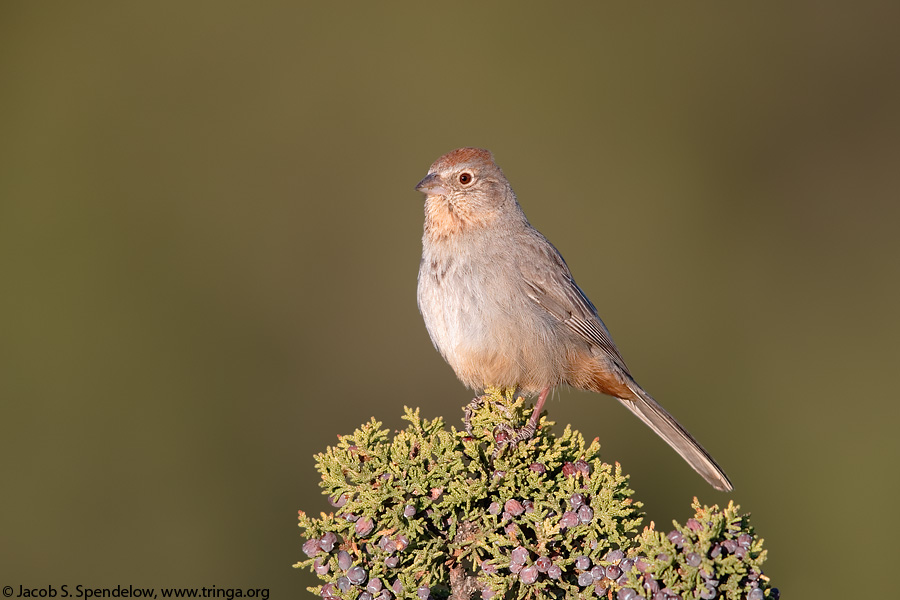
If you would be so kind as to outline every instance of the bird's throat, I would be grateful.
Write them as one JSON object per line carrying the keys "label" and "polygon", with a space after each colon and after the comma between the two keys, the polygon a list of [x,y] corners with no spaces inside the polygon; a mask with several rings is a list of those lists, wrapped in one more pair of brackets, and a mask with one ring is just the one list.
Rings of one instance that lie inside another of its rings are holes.
{"label": "bird's throat", "polygon": [[463,232],[467,226],[467,218],[443,196],[428,199],[425,206],[425,235],[436,240],[442,240]]}

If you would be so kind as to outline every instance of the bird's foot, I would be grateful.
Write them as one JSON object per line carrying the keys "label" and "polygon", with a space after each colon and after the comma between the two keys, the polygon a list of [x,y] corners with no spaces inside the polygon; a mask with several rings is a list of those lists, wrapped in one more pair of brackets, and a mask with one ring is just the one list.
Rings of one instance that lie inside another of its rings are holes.
{"label": "bird's foot", "polygon": [[470,436],[473,434],[473,430],[471,420],[472,416],[477,410],[483,406],[486,400],[484,396],[477,396],[464,408],[464,422],[466,431]]}
{"label": "bird's foot", "polygon": [[534,407],[530,417],[525,426],[518,430],[506,425],[501,431],[495,432],[495,438],[498,442],[497,447],[493,454],[494,459],[506,447],[513,445],[513,446],[530,439],[535,435],[545,401],[552,388],[548,386],[542,390]]}
{"label": "bird's foot", "polygon": [[[466,432],[471,436],[473,433],[472,416],[488,402],[490,397],[487,393],[476,397],[464,408],[464,423]],[[496,402],[495,405],[501,409],[507,419],[511,420],[515,417],[508,407]]]}
{"label": "bird's foot", "polygon": [[494,431],[494,438],[497,444],[492,456],[495,460],[507,447],[511,447],[530,440],[536,434],[536,424],[530,418],[527,424],[519,429],[517,429],[507,424],[499,424]]}

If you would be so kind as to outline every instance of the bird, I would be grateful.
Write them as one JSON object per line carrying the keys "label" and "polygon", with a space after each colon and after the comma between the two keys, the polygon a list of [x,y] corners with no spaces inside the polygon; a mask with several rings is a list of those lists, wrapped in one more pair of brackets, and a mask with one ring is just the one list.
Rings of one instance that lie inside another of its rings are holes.
{"label": "bird", "polygon": [[438,157],[415,188],[425,195],[423,245],[417,285],[417,304],[432,342],[463,384],[476,391],[491,387],[518,390],[522,395],[538,396],[531,416],[516,441],[527,439],[535,433],[548,394],[559,385],[596,392],[615,398],[666,442],[716,490],[731,491],[733,487],[725,472],[684,427],[636,382],[595,307],[575,281],[561,253],[527,219],[510,184],[489,150],[465,146]]}

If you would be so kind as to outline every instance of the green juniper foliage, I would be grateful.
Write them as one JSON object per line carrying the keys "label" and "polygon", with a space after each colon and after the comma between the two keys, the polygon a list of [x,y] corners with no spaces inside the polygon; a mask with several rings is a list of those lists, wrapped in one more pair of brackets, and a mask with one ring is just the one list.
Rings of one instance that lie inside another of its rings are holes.
{"label": "green juniper foliage", "polygon": [[640,503],[634,500],[619,466],[601,462],[597,439],[587,446],[581,434],[569,427],[557,438],[545,418],[534,438],[516,445],[505,444],[513,428],[523,424],[531,412],[512,393],[489,389],[484,403],[470,414],[471,432],[445,429],[442,419],[421,419],[418,410],[404,409],[408,427],[392,436],[373,419],[314,458],[322,478],[320,485],[337,511],[312,519],[300,510],[299,524],[307,539],[302,550],[309,557],[294,566],[312,569],[325,583],[309,590],[325,598],[353,600],[507,598],[709,599],[716,598],[760,600],[779,596],[760,569],[766,553],[739,507],[730,503],[725,509],[702,506],[694,499],[694,516],[667,534],[641,525]]}

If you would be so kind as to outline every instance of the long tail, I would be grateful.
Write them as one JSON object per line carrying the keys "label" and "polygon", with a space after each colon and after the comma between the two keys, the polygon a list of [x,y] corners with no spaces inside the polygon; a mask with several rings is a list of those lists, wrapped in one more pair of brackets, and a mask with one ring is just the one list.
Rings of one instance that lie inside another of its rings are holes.
{"label": "long tail", "polygon": [[698,473],[714,488],[721,491],[732,491],[733,487],[728,477],[706,450],[670,414],[637,384],[630,382],[626,386],[636,395],[634,399],[618,398],[621,403],[639,418],[665,441]]}

